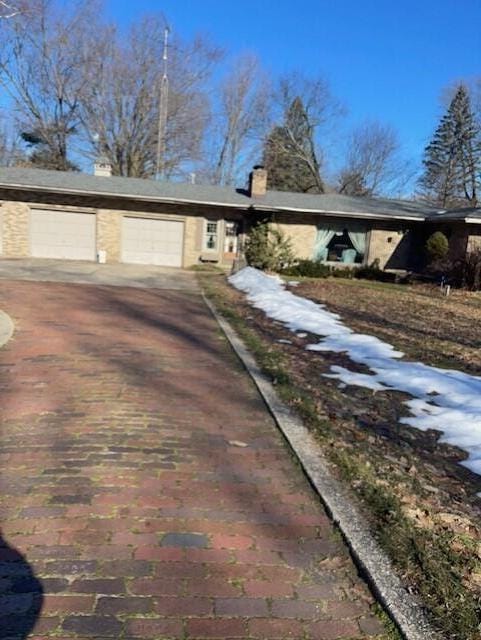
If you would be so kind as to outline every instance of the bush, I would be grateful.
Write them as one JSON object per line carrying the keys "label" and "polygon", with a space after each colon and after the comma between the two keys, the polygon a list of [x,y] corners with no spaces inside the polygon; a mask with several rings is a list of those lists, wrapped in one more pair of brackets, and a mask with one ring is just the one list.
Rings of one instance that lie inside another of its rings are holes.
{"label": "bush", "polygon": [[435,231],[428,239],[425,246],[428,259],[430,264],[442,261],[446,258],[449,250],[449,243],[447,238],[441,231]]}
{"label": "bush", "polygon": [[246,259],[249,265],[262,270],[276,271],[280,271],[293,263],[294,257],[290,239],[285,237],[284,233],[279,229],[271,226],[266,222],[257,223],[250,231],[246,241],[245,250]]}
{"label": "bush", "polygon": [[359,279],[373,280],[383,282],[393,282],[397,279],[395,274],[383,271],[379,266],[379,259],[375,259],[370,265],[363,266],[356,270],[355,277]]}
{"label": "bush", "polygon": [[283,270],[283,274],[291,276],[296,276],[318,278],[327,278],[331,273],[331,268],[327,265],[319,261],[305,259],[297,261],[295,264]]}
{"label": "bush", "polygon": [[343,278],[352,279],[356,269],[354,269],[349,267],[346,267],[342,268],[333,268],[330,275],[331,275],[336,278]]}

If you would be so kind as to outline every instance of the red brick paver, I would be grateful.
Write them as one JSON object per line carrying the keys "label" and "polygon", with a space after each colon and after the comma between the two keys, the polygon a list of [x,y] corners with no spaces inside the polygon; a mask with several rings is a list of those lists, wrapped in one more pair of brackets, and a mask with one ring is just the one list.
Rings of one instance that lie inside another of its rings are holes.
{"label": "red brick paver", "polygon": [[263,404],[198,295],[171,291],[24,282],[1,282],[0,306],[16,320],[15,338],[0,351],[1,393],[0,469],[1,509],[4,542],[0,549],[0,636],[47,638],[189,638],[366,638],[383,631],[370,612],[371,597],[355,572],[346,551],[281,438]]}

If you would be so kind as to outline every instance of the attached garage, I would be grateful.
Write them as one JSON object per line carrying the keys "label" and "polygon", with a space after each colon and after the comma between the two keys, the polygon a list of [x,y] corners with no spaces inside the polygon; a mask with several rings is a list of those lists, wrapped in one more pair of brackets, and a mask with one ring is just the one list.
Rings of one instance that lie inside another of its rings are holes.
{"label": "attached garage", "polygon": [[176,220],[152,219],[136,217],[124,217],[122,221],[122,262],[126,263],[147,264],[163,266],[182,267],[183,249],[184,222]]}
{"label": "attached garage", "polygon": [[96,260],[96,218],[95,214],[47,210],[33,210],[30,214],[30,248],[32,257],[79,260]]}

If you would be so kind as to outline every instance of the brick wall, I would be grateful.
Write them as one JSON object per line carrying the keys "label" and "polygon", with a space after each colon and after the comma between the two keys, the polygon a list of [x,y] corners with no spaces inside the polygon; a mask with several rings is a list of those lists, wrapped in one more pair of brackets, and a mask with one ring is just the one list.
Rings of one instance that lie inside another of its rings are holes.
{"label": "brick wall", "polygon": [[198,264],[203,253],[203,233],[206,219],[219,220],[219,238],[218,249],[213,257],[220,264],[230,264],[232,260],[225,260],[223,254],[223,241],[224,219],[242,221],[242,213],[235,210],[216,210],[211,207],[161,204],[137,202],[114,198],[85,197],[55,194],[43,194],[9,190],[0,191],[0,223],[2,227],[2,257],[26,257],[30,255],[29,223],[31,210],[39,207],[45,209],[89,213],[96,213],[96,233],[97,251],[105,251],[107,262],[121,262],[122,240],[122,218],[127,215],[131,216],[139,215],[162,219],[170,218],[182,221],[184,225],[183,267]]}
{"label": "brick wall", "polygon": [[0,206],[2,221],[2,256],[13,258],[20,257],[27,257],[30,253],[29,228],[29,221],[30,209],[28,205],[21,202],[6,201]]}
{"label": "brick wall", "polygon": [[106,255],[106,261],[114,263],[121,261],[121,213],[117,211],[102,209],[98,209],[96,217],[97,251],[105,251]]}
{"label": "brick wall", "polygon": [[[365,224],[368,231],[366,263],[371,264],[375,259],[379,260],[381,268],[403,269],[408,267],[410,256],[411,239],[410,233],[405,230],[401,231],[401,224],[395,223],[370,221],[366,220]],[[296,257],[302,259],[312,259],[316,235],[316,228],[320,221],[319,217],[306,214],[296,214],[290,218],[284,214],[277,214],[274,221],[291,240],[294,251]],[[330,223],[337,224],[343,219],[326,216],[322,221],[326,226]],[[350,221],[360,223],[357,218]],[[346,227],[349,223],[349,219],[345,219]],[[372,228],[374,224],[377,228]]]}
{"label": "brick wall", "polygon": [[281,223],[276,226],[284,233],[286,237],[290,238],[293,251],[296,258],[301,259],[312,259],[314,246],[317,231],[315,224],[293,224]]}
{"label": "brick wall", "polygon": [[397,268],[403,268],[399,265],[403,264],[403,260],[396,260],[397,267],[389,264],[400,247],[403,241],[404,235],[393,229],[371,229],[368,240],[368,253],[366,261],[369,265],[375,260],[379,260],[379,265],[382,270],[386,267]]}
{"label": "brick wall", "polygon": [[468,237],[468,243],[467,243],[469,252],[470,251],[479,250],[481,250],[481,229],[476,229],[475,232],[470,232],[469,236]]}

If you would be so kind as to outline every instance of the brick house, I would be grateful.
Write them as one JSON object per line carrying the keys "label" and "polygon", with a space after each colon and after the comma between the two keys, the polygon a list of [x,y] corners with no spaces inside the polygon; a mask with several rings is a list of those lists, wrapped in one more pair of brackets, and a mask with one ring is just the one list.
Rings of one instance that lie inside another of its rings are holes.
{"label": "brick house", "polygon": [[252,171],[247,189],[178,183],[168,183],[131,178],[111,177],[107,163],[97,162],[95,175],[20,168],[0,168],[0,256],[6,258],[35,257],[164,265],[174,267],[187,267],[205,261],[229,267],[241,249],[243,240],[250,226],[257,220],[267,219],[276,224],[291,238],[297,258],[316,258],[332,264],[369,264],[377,258],[382,268],[403,269],[415,267],[427,233],[439,227],[449,235],[458,254],[481,239],[481,210],[464,210],[441,212],[417,202],[351,197],[335,194],[317,195],[266,191],[266,171],[258,167]]}

